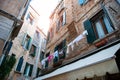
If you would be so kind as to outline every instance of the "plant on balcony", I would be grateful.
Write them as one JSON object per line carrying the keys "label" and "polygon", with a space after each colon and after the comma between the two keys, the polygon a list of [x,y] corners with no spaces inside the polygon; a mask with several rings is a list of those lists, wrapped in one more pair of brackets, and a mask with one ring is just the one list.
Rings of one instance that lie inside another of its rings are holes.
{"label": "plant on balcony", "polygon": [[99,48],[100,47],[104,46],[107,42],[107,39],[102,39],[102,40],[95,42],[95,46]]}
{"label": "plant on balcony", "polygon": [[16,61],[16,60],[15,56],[6,56],[3,62],[0,67],[0,80],[4,80],[7,75],[9,75],[9,74],[13,67]]}

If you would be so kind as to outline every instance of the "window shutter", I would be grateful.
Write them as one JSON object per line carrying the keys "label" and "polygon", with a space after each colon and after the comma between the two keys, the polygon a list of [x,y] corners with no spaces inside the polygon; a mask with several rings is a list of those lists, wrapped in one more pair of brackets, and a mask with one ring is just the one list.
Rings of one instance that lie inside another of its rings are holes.
{"label": "window shutter", "polygon": [[28,13],[26,17],[26,20],[28,20],[30,16],[29,13]]}
{"label": "window shutter", "polygon": [[32,45],[32,38],[30,38],[28,42],[28,46],[27,44],[28,48],[27,48],[29,51]]}
{"label": "window shutter", "polygon": [[7,52],[8,54],[11,49],[13,42],[11,41],[8,42]]}
{"label": "window shutter", "polygon": [[63,15],[63,27],[66,23],[66,12],[64,12]]}
{"label": "window shutter", "polygon": [[30,66],[29,76],[31,76],[32,75],[33,65]]}
{"label": "window shutter", "polygon": [[24,46],[25,41],[27,34],[28,33],[25,33],[22,41],[21,45]]}
{"label": "window shutter", "polygon": [[24,70],[24,74],[26,74],[27,68],[27,66],[30,64],[26,63]]}
{"label": "window shutter", "polygon": [[37,47],[35,46],[34,54],[36,54],[37,50]]}
{"label": "window shutter", "polygon": [[23,62],[23,55],[19,60],[16,70],[17,71],[19,71],[20,73],[21,69]]}
{"label": "window shutter", "polygon": [[86,0],[78,0],[80,5],[83,5],[85,1]]}
{"label": "window shutter", "polygon": [[105,15],[109,21],[111,26],[113,26],[112,22],[108,14],[106,9],[105,8],[103,4],[102,3],[102,8],[105,14]]}
{"label": "window shutter", "polygon": [[93,30],[92,24],[91,24],[90,20],[86,20],[84,23],[84,27],[86,31],[87,30],[88,33],[87,38],[87,42],[90,43],[91,43],[96,40],[95,34]]}

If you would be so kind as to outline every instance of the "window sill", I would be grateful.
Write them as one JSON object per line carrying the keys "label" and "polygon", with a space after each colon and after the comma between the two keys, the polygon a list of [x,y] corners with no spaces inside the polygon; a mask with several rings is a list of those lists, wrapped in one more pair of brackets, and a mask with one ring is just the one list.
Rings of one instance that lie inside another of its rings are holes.
{"label": "window sill", "polygon": [[100,39],[95,40],[93,43],[96,47],[101,47],[105,45],[108,41],[108,37],[112,36],[113,35],[117,32],[119,31],[117,30],[113,31],[113,32],[108,34],[104,37]]}
{"label": "window sill", "polygon": [[15,70],[14,72],[20,74],[21,74],[23,73]]}

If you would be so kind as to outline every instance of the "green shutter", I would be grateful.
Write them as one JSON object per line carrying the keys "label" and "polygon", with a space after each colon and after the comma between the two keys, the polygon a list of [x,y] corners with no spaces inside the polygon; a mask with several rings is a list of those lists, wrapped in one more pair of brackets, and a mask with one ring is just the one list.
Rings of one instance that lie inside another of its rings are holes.
{"label": "green shutter", "polygon": [[27,70],[28,63],[26,63],[24,71],[24,74],[26,74],[26,70]]}
{"label": "green shutter", "polygon": [[29,51],[32,45],[32,38],[30,38],[28,42],[27,48]]}
{"label": "green shutter", "polygon": [[29,77],[30,76],[32,75],[33,65],[30,65]]}
{"label": "green shutter", "polygon": [[28,33],[25,33],[22,41],[21,45],[24,46],[25,41],[27,34]]}
{"label": "green shutter", "polygon": [[94,31],[91,23],[89,19],[84,22],[84,26],[85,30],[87,30],[88,33],[87,38],[87,42],[89,43],[93,43],[96,39]]}

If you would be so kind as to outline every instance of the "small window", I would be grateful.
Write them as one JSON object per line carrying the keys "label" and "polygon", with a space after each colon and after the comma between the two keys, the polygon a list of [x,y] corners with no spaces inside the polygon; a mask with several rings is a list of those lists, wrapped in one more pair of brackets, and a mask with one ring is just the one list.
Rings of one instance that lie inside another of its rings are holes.
{"label": "small window", "polygon": [[29,50],[31,46],[32,40],[33,39],[29,37],[31,36],[29,36],[25,33],[24,37],[22,41],[22,45],[24,49]]}
{"label": "small window", "polygon": [[32,45],[30,50],[30,54],[33,58],[34,57],[36,53],[36,48],[37,50],[36,46]]}
{"label": "small window", "polygon": [[32,14],[31,16],[29,12],[26,18],[31,25],[32,25],[34,21],[34,17],[33,19]]}
{"label": "small window", "polygon": [[66,12],[63,12],[63,13],[56,22],[56,33],[60,28],[60,27],[64,26],[66,23]]}
{"label": "small window", "polygon": [[31,76],[32,75],[33,65],[32,65],[28,63],[26,63],[24,71],[24,75],[27,76]]}
{"label": "small window", "polygon": [[118,0],[117,1],[120,5],[120,0]]}
{"label": "small window", "polygon": [[40,35],[39,31],[36,30],[36,35],[38,39],[40,39]]}
{"label": "small window", "polygon": [[89,1],[87,0],[78,0],[80,5],[83,5],[87,3]]}

